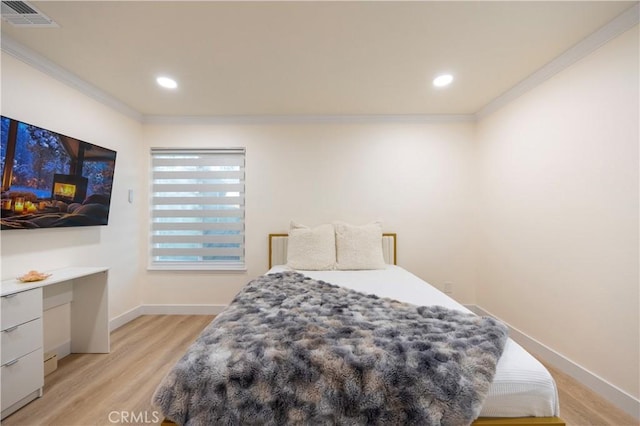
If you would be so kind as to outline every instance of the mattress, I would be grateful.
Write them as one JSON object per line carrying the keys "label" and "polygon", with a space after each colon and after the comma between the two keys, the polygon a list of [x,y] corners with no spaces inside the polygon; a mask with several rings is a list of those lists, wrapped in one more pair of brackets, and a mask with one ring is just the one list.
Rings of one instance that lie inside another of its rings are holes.
{"label": "mattress", "polygon": [[[503,354],[498,363],[496,373],[480,415],[484,417],[548,417],[559,416],[559,401],[555,382],[546,368],[523,348],[511,339],[507,340]],[[421,279],[400,267],[388,264],[385,270],[348,271],[299,271],[307,276],[362,292],[390,298],[417,305],[438,305],[466,312],[471,312],[465,307]],[[277,265],[270,269],[269,273],[291,270],[285,266]]]}

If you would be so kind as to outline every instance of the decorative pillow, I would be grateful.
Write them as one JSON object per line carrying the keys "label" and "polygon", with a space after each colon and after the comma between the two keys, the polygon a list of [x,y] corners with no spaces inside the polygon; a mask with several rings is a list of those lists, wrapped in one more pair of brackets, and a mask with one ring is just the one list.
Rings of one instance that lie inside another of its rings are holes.
{"label": "decorative pillow", "polygon": [[334,227],[330,224],[326,224],[311,228],[301,225],[292,222],[288,238],[287,257],[287,266],[294,269],[303,270],[330,270],[335,268],[336,258],[336,249]]}
{"label": "decorative pillow", "polygon": [[386,269],[382,247],[382,226],[378,221],[370,224],[361,226],[357,226],[341,223],[334,223],[336,237],[337,261],[336,268],[340,270]]}

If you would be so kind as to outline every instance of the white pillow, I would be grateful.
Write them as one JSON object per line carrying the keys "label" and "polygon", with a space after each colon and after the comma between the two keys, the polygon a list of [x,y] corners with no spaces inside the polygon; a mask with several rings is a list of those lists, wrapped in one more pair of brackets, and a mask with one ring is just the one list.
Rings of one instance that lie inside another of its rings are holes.
{"label": "white pillow", "polygon": [[287,257],[287,266],[294,269],[305,270],[331,270],[335,268],[336,258],[336,249],[334,227],[330,224],[326,224],[311,228],[301,225],[292,222],[288,238]]}
{"label": "white pillow", "polygon": [[334,223],[336,238],[337,261],[336,268],[340,270],[353,270],[382,269],[386,269],[382,246],[382,226],[378,221],[370,224],[361,226],[357,226],[341,223]]}

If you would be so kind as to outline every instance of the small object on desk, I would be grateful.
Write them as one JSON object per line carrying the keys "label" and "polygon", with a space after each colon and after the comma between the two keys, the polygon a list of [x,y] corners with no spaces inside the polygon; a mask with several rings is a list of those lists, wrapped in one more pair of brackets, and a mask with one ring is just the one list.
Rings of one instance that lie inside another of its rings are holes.
{"label": "small object on desk", "polygon": [[43,280],[47,278],[53,274],[40,273],[40,272],[33,270],[32,270],[28,272],[28,273],[21,276],[17,277],[18,280],[22,282],[34,282]]}

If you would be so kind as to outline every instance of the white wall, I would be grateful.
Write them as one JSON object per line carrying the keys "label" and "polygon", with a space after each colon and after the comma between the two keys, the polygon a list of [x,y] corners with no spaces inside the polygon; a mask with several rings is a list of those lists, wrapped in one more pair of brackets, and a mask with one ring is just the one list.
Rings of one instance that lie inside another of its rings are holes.
{"label": "white wall", "polygon": [[639,153],[638,30],[637,26],[477,124],[480,197],[479,271],[476,299],[478,305],[638,399],[639,392],[639,230]]}
{"label": "white wall", "polygon": [[[13,277],[30,269],[49,269],[73,265],[105,265],[110,267],[110,318],[115,318],[142,304],[227,304],[245,282],[267,269],[267,233],[286,231],[290,219],[313,225],[338,219],[358,224],[381,218],[385,231],[398,233],[398,263],[439,288],[447,281],[454,283],[454,297],[463,303],[475,303],[630,394],[638,398],[639,321],[638,266],[638,32],[637,27],[495,113],[475,123],[371,123],[142,125],[2,53],[2,114],[80,138],[119,151],[109,227],[0,232],[2,279]],[[147,271],[148,189],[149,147],[247,147],[247,272],[234,274],[197,272],[185,273]],[[127,203],[127,190],[134,189],[134,204]]]}
{"label": "white wall", "polygon": [[[454,283],[455,297],[464,303],[474,302],[473,252],[469,237],[472,233],[472,164],[474,123],[462,123],[434,123],[270,124],[145,125],[144,136],[146,147],[192,146],[197,147],[246,147],[246,216],[247,274],[177,273],[152,271],[143,273],[143,301],[153,304],[227,304],[248,279],[264,273],[268,269],[267,238],[268,233],[287,231],[291,219],[311,226],[339,219],[360,225],[381,218],[385,232],[398,232],[398,263],[439,288],[446,280]],[[148,229],[148,220],[145,214],[142,229]],[[141,256],[146,256],[147,246]]]}
{"label": "white wall", "polygon": [[141,297],[138,281],[139,255],[139,212],[143,202],[127,203],[128,188],[139,191],[143,181],[140,166],[143,147],[141,143],[141,125],[62,83],[40,72],[3,52],[1,59],[2,82],[1,93],[1,113],[6,116],[46,128],[117,151],[116,166],[109,221],[109,226],[34,230],[9,230],[0,232],[1,268],[2,279],[12,278],[32,269],[47,270],[70,266],[106,266],[110,268],[109,275],[110,319],[140,305]]}

